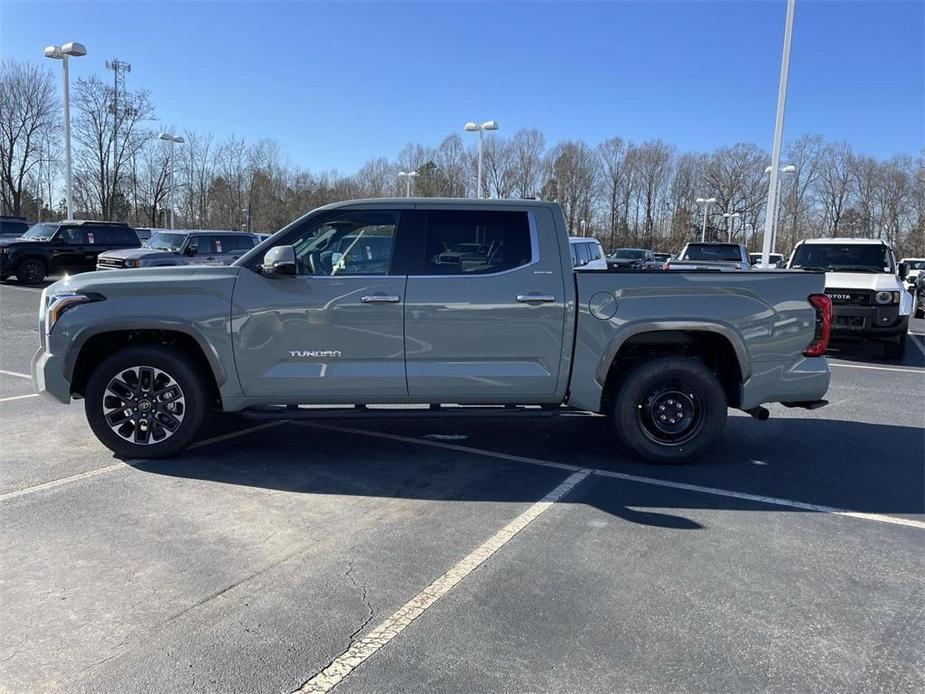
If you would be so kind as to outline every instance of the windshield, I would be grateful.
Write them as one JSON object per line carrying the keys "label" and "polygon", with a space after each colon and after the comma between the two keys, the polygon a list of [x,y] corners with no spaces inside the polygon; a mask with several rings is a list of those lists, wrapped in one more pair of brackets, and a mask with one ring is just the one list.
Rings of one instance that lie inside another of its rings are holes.
{"label": "windshield", "polygon": [[639,249],[619,249],[614,253],[613,257],[619,259],[643,259],[646,255],[646,251]]}
{"label": "windshield", "polygon": [[921,270],[925,269],[925,260],[918,260],[916,261],[906,261],[907,268],[910,270]]}
{"label": "windshield", "polygon": [[49,240],[53,237],[59,226],[55,224],[45,223],[36,223],[21,237],[28,239],[45,241]]}
{"label": "windshield", "polygon": [[741,261],[741,254],[739,246],[734,244],[690,244],[681,259],[686,260],[721,261]]}
{"label": "windshield", "polygon": [[166,232],[158,232],[153,234],[147,239],[143,245],[147,248],[176,252],[180,249],[183,243],[186,238],[185,234],[172,233]]}
{"label": "windshield", "polygon": [[886,246],[881,244],[801,244],[795,251],[789,267],[796,269],[808,269],[832,271],[883,273],[893,273],[894,271],[890,252]]}

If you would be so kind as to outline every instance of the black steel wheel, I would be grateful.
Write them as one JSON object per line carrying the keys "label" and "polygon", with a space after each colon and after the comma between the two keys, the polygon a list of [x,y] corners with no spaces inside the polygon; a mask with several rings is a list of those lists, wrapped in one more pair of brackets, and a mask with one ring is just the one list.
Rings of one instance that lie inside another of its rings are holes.
{"label": "black steel wheel", "polygon": [[637,365],[621,384],[614,399],[613,420],[619,437],[626,447],[648,460],[661,463],[685,463],[702,456],[713,446],[721,434],[726,421],[728,404],[725,393],[718,379],[708,367],[696,359],[683,357],[662,356],[649,359]]}

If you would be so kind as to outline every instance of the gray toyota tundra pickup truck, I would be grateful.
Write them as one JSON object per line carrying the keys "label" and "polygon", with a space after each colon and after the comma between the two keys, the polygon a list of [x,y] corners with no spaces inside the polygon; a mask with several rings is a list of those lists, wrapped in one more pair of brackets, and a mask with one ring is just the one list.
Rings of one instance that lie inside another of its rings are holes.
{"label": "gray toyota tundra pickup truck", "polygon": [[[95,272],[61,280],[43,291],[40,314],[41,345],[31,364],[37,389],[63,403],[83,398],[89,425],[102,443],[124,458],[151,458],[175,455],[191,442],[209,410],[245,412],[262,417],[397,415],[401,409],[366,407],[377,404],[406,405],[445,416],[475,412],[555,414],[568,408],[607,414],[623,443],[641,456],[658,462],[684,462],[707,452],[721,434],[729,406],[766,419],[768,401],[812,408],[823,405],[830,372],[824,357],[831,313],[822,273],[780,271],[743,273],[574,271],[566,224],[559,206],[549,202],[440,199],[376,199],[345,202],[322,207],[293,222],[228,267],[187,267]],[[342,412],[308,405],[343,405]]]}

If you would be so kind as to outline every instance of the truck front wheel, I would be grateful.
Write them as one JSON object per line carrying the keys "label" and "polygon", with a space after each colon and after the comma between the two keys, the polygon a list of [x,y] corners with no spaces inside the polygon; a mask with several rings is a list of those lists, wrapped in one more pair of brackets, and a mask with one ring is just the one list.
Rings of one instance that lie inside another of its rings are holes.
{"label": "truck front wheel", "polygon": [[145,459],[169,457],[179,452],[191,443],[199,429],[208,405],[207,386],[189,358],[181,352],[158,346],[138,346],[120,350],[103,361],[90,376],[85,393],[85,411],[90,427],[99,440],[119,457]]}
{"label": "truck front wheel", "polygon": [[658,463],[686,463],[703,455],[711,449],[723,431],[727,415],[727,399],[721,384],[709,368],[695,359],[680,357],[666,356],[652,358],[636,366],[623,382],[616,393],[612,415],[618,435],[624,445],[642,457]]}

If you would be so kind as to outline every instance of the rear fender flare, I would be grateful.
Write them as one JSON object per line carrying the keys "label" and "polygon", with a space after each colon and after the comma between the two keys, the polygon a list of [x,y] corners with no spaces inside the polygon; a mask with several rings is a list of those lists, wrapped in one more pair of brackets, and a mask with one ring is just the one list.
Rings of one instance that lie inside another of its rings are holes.
{"label": "rear fender flare", "polygon": [[652,332],[676,331],[693,332],[706,332],[722,335],[731,345],[736,355],[743,385],[751,376],[751,367],[747,349],[739,333],[730,325],[720,322],[696,320],[668,320],[666,321],[641,321],[628,323],[613,336],[605,348],[597,369],[597,381],[602,385],[606,382],[611,366],[624,343],[635,335]]}

